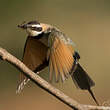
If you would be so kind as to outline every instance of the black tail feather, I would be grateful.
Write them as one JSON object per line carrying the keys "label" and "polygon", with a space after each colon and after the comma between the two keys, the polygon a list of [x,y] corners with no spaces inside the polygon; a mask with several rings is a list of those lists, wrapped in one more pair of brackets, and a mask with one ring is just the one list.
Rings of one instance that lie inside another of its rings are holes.
{"label": "black tail feather", "polygon": [[77,86],[81,89],[86,89],[86,90],[91,87],[95,85],[94,81],[91,79],[85,71],[80,65],[80,64],[75,65],[77,66],[73,74],[72,75],[72,79],[76,82],[74,83],[78,85]]}
{"label": "black tail feather", "polygon": [[73,74],[71,75],[73,80],[74,81],[76,86],[83,90],[88,90],[94,100],[95,101],[98,106],[99,104],[96,99],[93,93],[90,88],[96,84],[94,82],[85,71],[80,65],[80,64],[75,65],[77,66]]}
{"label": "black tail feather", "polygon": [[96,103],[98,106],[99,104],[94,95],[91,89],[89,87],[88,92],[89,92]]}

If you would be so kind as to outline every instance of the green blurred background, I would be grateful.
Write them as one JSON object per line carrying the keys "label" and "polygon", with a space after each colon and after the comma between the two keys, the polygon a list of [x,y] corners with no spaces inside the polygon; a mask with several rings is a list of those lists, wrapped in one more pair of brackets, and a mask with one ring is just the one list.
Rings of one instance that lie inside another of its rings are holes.
{"label": "green blurred background", "polygon": [[[37,19],[41,22],[45,23],[52,24],[56,26],[70,37],[74,41],[79,52],[80,52],[81,58],[80,62],[94,80],[96,85],[93,89],[98,100],[102,103],[110,100],[110,85],[109,87],[110,81],[110,0],[0,0],[0,46],[6,49],[15,56],[20,59],[22,58],[23,49],[26,38],[26,33],[17,28],[17,25],[22,23],[24,21],[28,21]],[[14,67],[6,62],[1,61],[0,64],[0,110],[36,110],[34,109],[43,110],[54,110],[58,109],[69,110],[71,109],[65,105],[52,96],[47,93],[31,82],[26,87],[20,95],[16,95],[15,93],[19,75],[20,72]],[[66,82],[62,83],[61,82],[57,84],[53,83],[52,84],[74,99],[84,104],[94,104],[93,100],[87,91],[83,91],[76,89],[71,79],[68,79]],[[46,69],[40,74],[44,79],[48,80],[48,69]]]}

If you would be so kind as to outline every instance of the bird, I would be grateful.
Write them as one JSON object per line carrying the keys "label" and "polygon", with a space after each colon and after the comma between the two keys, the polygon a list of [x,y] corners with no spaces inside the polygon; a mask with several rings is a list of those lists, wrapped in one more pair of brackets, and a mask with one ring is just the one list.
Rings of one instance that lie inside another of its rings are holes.
{"label": "bird", "polygon": [[[26,31],[27,35],[26,44],[25,42],[24,50],[23,54],[22,61],[27,67],[37,74],[39,74],[44,68],[48,67],[49,69],[49,77],[50,83],[53,79],[54,76],[56,78],[54,78],[56,82],[59,82],[59,80],[63,80],[61,81],[63,82],[70,77],[72,77],[72,79],[76,86],[82,90],[88,90],[88,91],[91,95],[97,105],[99,105],[99,104],[94,95],[91,88],[92,87],[95,85],[94,81],[91,79],[87,72],[83,68],[79,62],[80,58],[79,52],[75,49],[74,42],[55,26],[48,24],[38,22],[40,21],[34,20],[33,21],[25,22],[17,26],[20,28]],[[16,92],[19,93],[23,90],[24,86],[31,80],[22,73],[20,73],[19,81]]]}

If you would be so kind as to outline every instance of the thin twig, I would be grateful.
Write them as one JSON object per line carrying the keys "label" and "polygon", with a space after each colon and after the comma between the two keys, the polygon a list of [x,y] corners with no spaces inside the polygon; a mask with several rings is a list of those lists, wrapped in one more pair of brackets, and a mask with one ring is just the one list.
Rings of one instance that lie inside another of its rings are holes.
{"label": "thin twig", "polygon": [[110,107],[100,106],[84,105],[79,103],[73,99],[66,95],[62,92],[54,87],[46,81],[39,76],[37,75],[28,68],[19,60],[15,57],[9,53],[4,49],[0,47],[0,55],[3,60],[7,61],[16,67],[21,71],[35,83],[40,87],[42,88],[49,93],[54,96],[61,101],[73,109],[78,110],[96,110],[94,109],[100,110],[98,109],[106,110],[110,110]]}

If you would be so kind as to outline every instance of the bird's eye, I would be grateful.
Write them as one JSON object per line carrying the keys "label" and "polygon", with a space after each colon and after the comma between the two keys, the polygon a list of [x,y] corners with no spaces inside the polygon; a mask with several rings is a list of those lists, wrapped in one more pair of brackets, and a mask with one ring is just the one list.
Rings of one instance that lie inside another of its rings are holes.
{"label": "bird's eye", "polygon": [[42,31],[42,27],[31,27],[31,29],[39,32]]}

